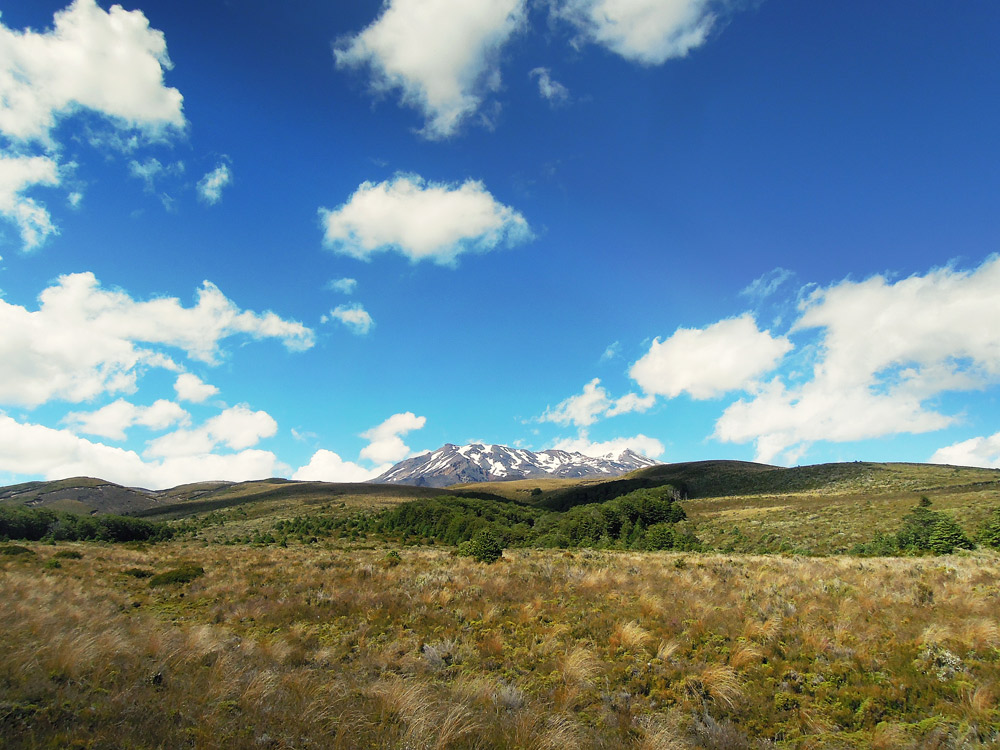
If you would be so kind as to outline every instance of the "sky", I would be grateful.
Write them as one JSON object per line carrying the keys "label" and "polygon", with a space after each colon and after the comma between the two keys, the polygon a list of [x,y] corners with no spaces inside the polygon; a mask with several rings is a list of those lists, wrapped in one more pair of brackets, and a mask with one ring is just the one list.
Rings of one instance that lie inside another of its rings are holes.
{"label": "sky", "polygon": [[482,442],[601,455],[629,447],[662,462],[739,458],[786,466],[839,461],[910,461],[1000,467],[1000,4],[975,1],[795,2],[788,0],[303,0],[281,6],[250,0],[130,0],[122,6],[94,0],[7,0],[0,18],[0,484],[83,475],[157,489],[200,480],[282,478],[363,482],[407,457],[450,443]]}

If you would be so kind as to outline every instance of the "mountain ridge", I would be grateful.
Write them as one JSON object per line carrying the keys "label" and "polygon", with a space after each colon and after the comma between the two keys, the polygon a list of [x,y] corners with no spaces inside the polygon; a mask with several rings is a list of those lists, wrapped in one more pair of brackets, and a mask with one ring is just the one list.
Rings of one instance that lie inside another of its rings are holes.
{"label": "mountain ridge", "polygon": [[501,445],[476,443],[461,446],[448,443],[438,449],[399,462],[371,482],[378,484],[407,484],[413,486],[438,487],[492,481],[508,481],[540,477],[561,478],[617,477],[635,470],[655,466],[660,463],[627,448],[598,457],[587,456],[582,453],[553,449],[538,452]]}

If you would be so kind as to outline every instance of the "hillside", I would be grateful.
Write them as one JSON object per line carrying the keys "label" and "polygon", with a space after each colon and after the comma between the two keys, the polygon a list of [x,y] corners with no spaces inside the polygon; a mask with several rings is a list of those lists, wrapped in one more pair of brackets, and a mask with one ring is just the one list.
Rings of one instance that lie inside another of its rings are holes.
{"label": "hillside", "polygon": [[[174,520],[235,508],[240,509],[242,517],[264,518],[326,505],[342,505],[348,509],[376,509],[418,498],[437,496],[441,490],[400,485],[379,485],[356,483],[301,482],[278,478],[234,483],[218,481],[189,484],[159,491],[127,487],[95,478],[79,477],[62,480],[32,482],[0,488],[0,504],[60,510],[81,514],[110,514],[132,515],[159,521]],[[471,490],[458,493],[466,496],[492,496],[487,493]]]}
{"label": "hillside", "polygon": [[893,533],[903,516],[924,496],[968,530],[976,529],[1000,502],[1000,470],[906,463],[845,463],[785,468],[740,461],[702,461],[653,466],[610,480],[541,478],[498,482],[483,482],[440,488],[379,484],[341,484],[273,479],[240,483],[210,482],[191,484],[157,492],[121,486],[93,478],[28,483],[0,489],[0,504],[18,504],[87,514],[108,513],[129,514],[156,521],[185,521],[185,528],[208,540],[267,533],[284,520],[300,517],[328,517],[377,511],[412,500],[447,495],[501,499],[560,512],[581,504],[605,502],[630,491],[669,484],[678,490],[692,527],[707,547],[729,551],[760,553],[796,551],[815,554],[844,552],[856,544],[870,541],[878,533]]}
{"label": "hillside", "polygon": [[813,553],[843,552],[855,544],[869,541],[877,533],[892,533],[904,515],[924,496],[932,500],[935,509],[946,512],[967,529],[975,529],[1000,502],[1000,470],[927,464],[853,462],[786,468],[740,461],[701,461],[654,466],[610,481],[578,480],[556,480],[483,483],[459,486],[451,489],[477,489],[514,500],[560,511],[580,504],[603,501],[632,490],[666,484],[674,486],[685,499],[683,505],[700,538],[711,548],[742,552],[799,551]]}

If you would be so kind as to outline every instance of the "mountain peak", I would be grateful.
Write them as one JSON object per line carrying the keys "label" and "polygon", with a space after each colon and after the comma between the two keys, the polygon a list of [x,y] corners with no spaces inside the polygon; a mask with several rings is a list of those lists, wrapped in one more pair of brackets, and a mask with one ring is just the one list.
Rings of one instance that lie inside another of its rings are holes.
{"label": "mountain peak", "polygon": [[372,481],[376,483],[406,484],[419,486],[442,487],[462,483],[524,479],[536,477],[578,478],[598,476],[614,477],[659,463],[626,448],[597,458],[579,453],[553,449],[539,452],[493,444],[475,443],[459,446],[449,443],[435,450],[402,461]]}

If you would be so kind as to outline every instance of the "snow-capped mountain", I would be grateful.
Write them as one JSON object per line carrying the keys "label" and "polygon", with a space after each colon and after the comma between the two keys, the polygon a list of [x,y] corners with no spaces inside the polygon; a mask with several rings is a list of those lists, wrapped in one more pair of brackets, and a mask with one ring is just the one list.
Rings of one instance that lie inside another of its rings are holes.
{"label": "snow-capped mountain", "polygon": [[402,461],[372,481],[376,483],[391,483],[433,487],[442,487],[463,483],[510,480],[543,477],[575,478],[603,476],[614,477],[659,463],[627,449],[599,457],[590,457],[580,453],[555,450],[535,452],[498,445],[476,444],[461,446],[446,444],[437,450]]}

